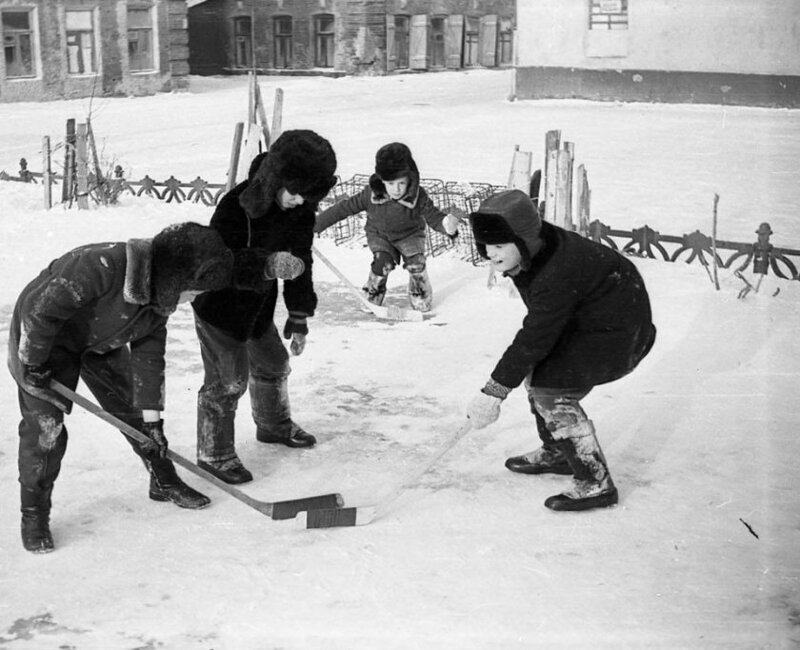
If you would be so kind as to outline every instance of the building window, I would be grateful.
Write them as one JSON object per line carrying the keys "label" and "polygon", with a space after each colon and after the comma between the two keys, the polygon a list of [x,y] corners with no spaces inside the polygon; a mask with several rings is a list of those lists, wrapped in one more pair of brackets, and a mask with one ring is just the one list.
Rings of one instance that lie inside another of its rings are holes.
{"label": "building window", "polygon": [[497,53],[497,64],[500,65],[513,63],[513,23],[511,18],[499,18]]}
{"label": "building window", "polygon": [[233,19],[234,35],[234,58],[233,65],[237,68],[247,68],[252,66],[252,23],[250,17],[237,17]]}
{"label": "building window", "polygon": [[409,45],[410,23],[408,16],[395,15],[394,20],[395,27],[394,46],[395,68],[409,68]]}
{"label": "building window", "polygon": [[274,53],[274,64],[276,68],[291,68],[293,64],[292,55],[293,46],[292,37],[292,18],[288,16],[273,17]]}
{"label": "building window", "polygon": [[603,30],[628,29],[628,0],[590,0],[589,30]]}
{"label": "building window", "polygon": [[430,66],[433,68],[439,68],[444,67],[446,63],[445,54],[445,17],[432,17],[430,35],[431,42],[430,51]]}
{"label": "building window", "polygon": [[465,67],[474,66],[478,65],[479,55],[479,31],[480,21],[478,17],[468,17],[465,18],[463,61]]}
{"label": "building window", "polygon": [[66,36],[68,73],[73,74],[84,74],[96,72],[95,61],[95,38],[93,12],[89,10],[66,10]]}
{"label": "building window", "polygon": [[127,28],[129,65],[130,71],[146,71],[154,69],[154,44],[152,7],[127,7]]}
{"label": "building window", "polygon": [[2,11],[2,25],[6,74],[6,78],[34,77],[33,38],[33,34],[31,26],[31,11]]}
{"label": "building window", "polygon": [[314,20],[315,32],[315,41],[314,64],[317,67],[333,67],[334,61],[334,16],[325,14],[316,16]]}

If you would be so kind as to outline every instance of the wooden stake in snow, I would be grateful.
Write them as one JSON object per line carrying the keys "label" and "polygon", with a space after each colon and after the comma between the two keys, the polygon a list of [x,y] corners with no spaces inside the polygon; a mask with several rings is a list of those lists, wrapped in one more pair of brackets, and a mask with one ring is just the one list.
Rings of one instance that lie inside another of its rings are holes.
{"label": "wooden stake in snow", "polygon": [[70,208],[74,195],[75,148],[75,118],[69,118],[66,123],[65,148],[64,167],[62,185],[62,203],[67,204]]}
{"label": "wooden stake in snow", "polygon": [[720,286],[718,278],[717,249],[716,245],[717,237],[717,224],[719,195],[715,193],[714,195],[713,208],[712,239],[712,254],[713,274],[713,278],[716,290],[720,291]]}
{"label": "wooden stake in snow", "polygon": [[48,210],[52,207],[52,185],[51,162],[51,155],[50,140],[49,136],[44,136],[43,139],[42,153],[43,157],[43,175],[44,201],[45,209]]}
{"label": "wooden stake in snow", "polygon": [[244,122],[238,122],[235,127],[228,172],[226,191],[230,191],[236,184],[240,153],[244,128]]}
{"label": "wooden stake in snow", "polygon": [[75,162],[77,185],[77,201],[79,209],[88,209],[88,158],[87,135],[87,126],[84,122],[77,125],[76,134],[76,155]]}

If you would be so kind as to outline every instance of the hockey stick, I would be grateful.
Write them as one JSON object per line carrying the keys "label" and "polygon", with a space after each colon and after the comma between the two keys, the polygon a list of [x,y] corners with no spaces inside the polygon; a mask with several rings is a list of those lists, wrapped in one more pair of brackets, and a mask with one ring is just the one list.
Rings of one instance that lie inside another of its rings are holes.
{"label": "hockey stick", "polygon": [[343,273],[328,260],[316,247],[312,247],[312,251],[347,287],[360,300],[364,306],[376,316],[382,318],[390,320],[407,321],[412,321],[416,322],[423,321],[423,315],[420,311],[403,309],[396,306],[385,307],[374,304],[367,300],[363,293],[352,284]]}
{"label": "hockey stick", "polygon": [[[223,491],[252,508],[276,520],[290,519],[295,517],[299,512],[315,508],[335,509],[344,504],[341,494],[329,494],[276,502],[263,502],[255,499],[204,470],[172,450],[167,449],[167,458],[194,474],[210,482]],[[51,389],[117,428],[126,436],[140,443],[147,443],[150,439],[135,428],[112,415],[86,398],[68,388],[56,380],[52,380],[50,385]]]}
{"label": "hockey stick", "polygon": [[333,509],[329,508],[325,509],[321,508],[297,514],[297,526],[309,529],[365,525],[384,514],[387,506],[400,496],[403,491],[418,481],[439,459],[459,442],[471,429],[471,423],[468,419],[456,432],[447,439],[433,455],[418,468],[385,492],[385,496],[373,505]]}

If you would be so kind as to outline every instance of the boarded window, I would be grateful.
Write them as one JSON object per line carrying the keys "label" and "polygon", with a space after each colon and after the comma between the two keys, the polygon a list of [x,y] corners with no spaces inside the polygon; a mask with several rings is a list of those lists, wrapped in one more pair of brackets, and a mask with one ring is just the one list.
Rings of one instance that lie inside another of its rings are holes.
{"label": "boarded window", "polygon": [[478,65],[479,59],[479,33],[480,19],[477,17],[468,17],[465,18],[464,29],[464,47],[463,62],[465,67],[469,67]]}
{"label": "boarded window", "polygon": [[31,16],[29,11],[2,11],[2,23],[6,76],[7,78],[34,77],[33,40],[33,36],[31,28]]}
{"label": "boarded window", "polygon": [[94,13],[89,10],[67,10],[65,15],[66,27],[67,65],[69,74],[84,74],[96,72],[95,61],[95,48]]}
{"label": "boarded window", "polygon": [[129,67],[131,71],[145,71],[154,69],[154,54],[153,17],[151,8],[129,7],[127,11],[127,26]]}
{"label": "boarded window", "polygon": [[590,0],[589,30],[595,30],[628,29],[628,0]]}
{"label": "boarded window", "polygon": [[278,16],[273,19],[274,53],[274,64],[276,68],[291,68],[293,64],[293,41],[292,18],[289,16]]}
{"label": "boarded window", "polygon": [[480,62],[483,66],[492,67],[496,66],[497,37],[497,15],[486,15],[481,18],[480,43],[480,47],[481,55]]}
{"label": "boarded window", "polygon": [[315,31],[315,60],[314,65],[317,67],[333,67],[334,63],[334,44],[335,40],[334,25],[334,17],[328,14],[316,15],[314,19]]}
{"label": "boarded window", "polygon": [[446,62],[445,55],[445,18],[437,16],[431,19],[430,40],[430,66],[433,68],[440,68],[444,67]]}
{"label": "boarded window", "polygon": [[409,46],[410,24],[409,16],[398,15],[394,17],[394,45],[393,49],[394,55],[394,64],[395,68],[407,69],[409,66]]}
{"label": "boarded window", "polygon": [[447,17],[446,26],[446,53],[447,67],[453,69],[457,69],[462,67],[462,55],[464,24],[464,20],[462,15],[452,15]]}
{"label": "boarded window", "polygon": [[237,17],[233,19],[234,35],[234,67],[241,68],[247,68],[252,66],[252,24],[250,16],[245,17]]}
{"label": "boarded window", "polygon": [[500,18],[498,24],[497,65],[509,64],[513,64],[513,22],[511,18]]}

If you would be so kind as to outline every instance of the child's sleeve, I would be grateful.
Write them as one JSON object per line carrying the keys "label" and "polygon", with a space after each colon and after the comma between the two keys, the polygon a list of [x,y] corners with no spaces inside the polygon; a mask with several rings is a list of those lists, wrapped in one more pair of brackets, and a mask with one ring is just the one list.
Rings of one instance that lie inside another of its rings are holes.
{"label": "child's sleeve", "polygon": [[432,229],[436,231],[451,237],[455,236],[446,228],[445,220],[448,216],[448,214],[440,210],[432,201],[425,190],[420,187],[419,198],[417,208],[428,226]]}
{"label": "child's sleeve", "polygon": [[342,199],[329,208],[318,214],[315,220],[314,233],[320,233],[332,225],[344,219],[349,216],[354,215],[367,210],[371,191],[367,185],[361,192],[353,196]]}

